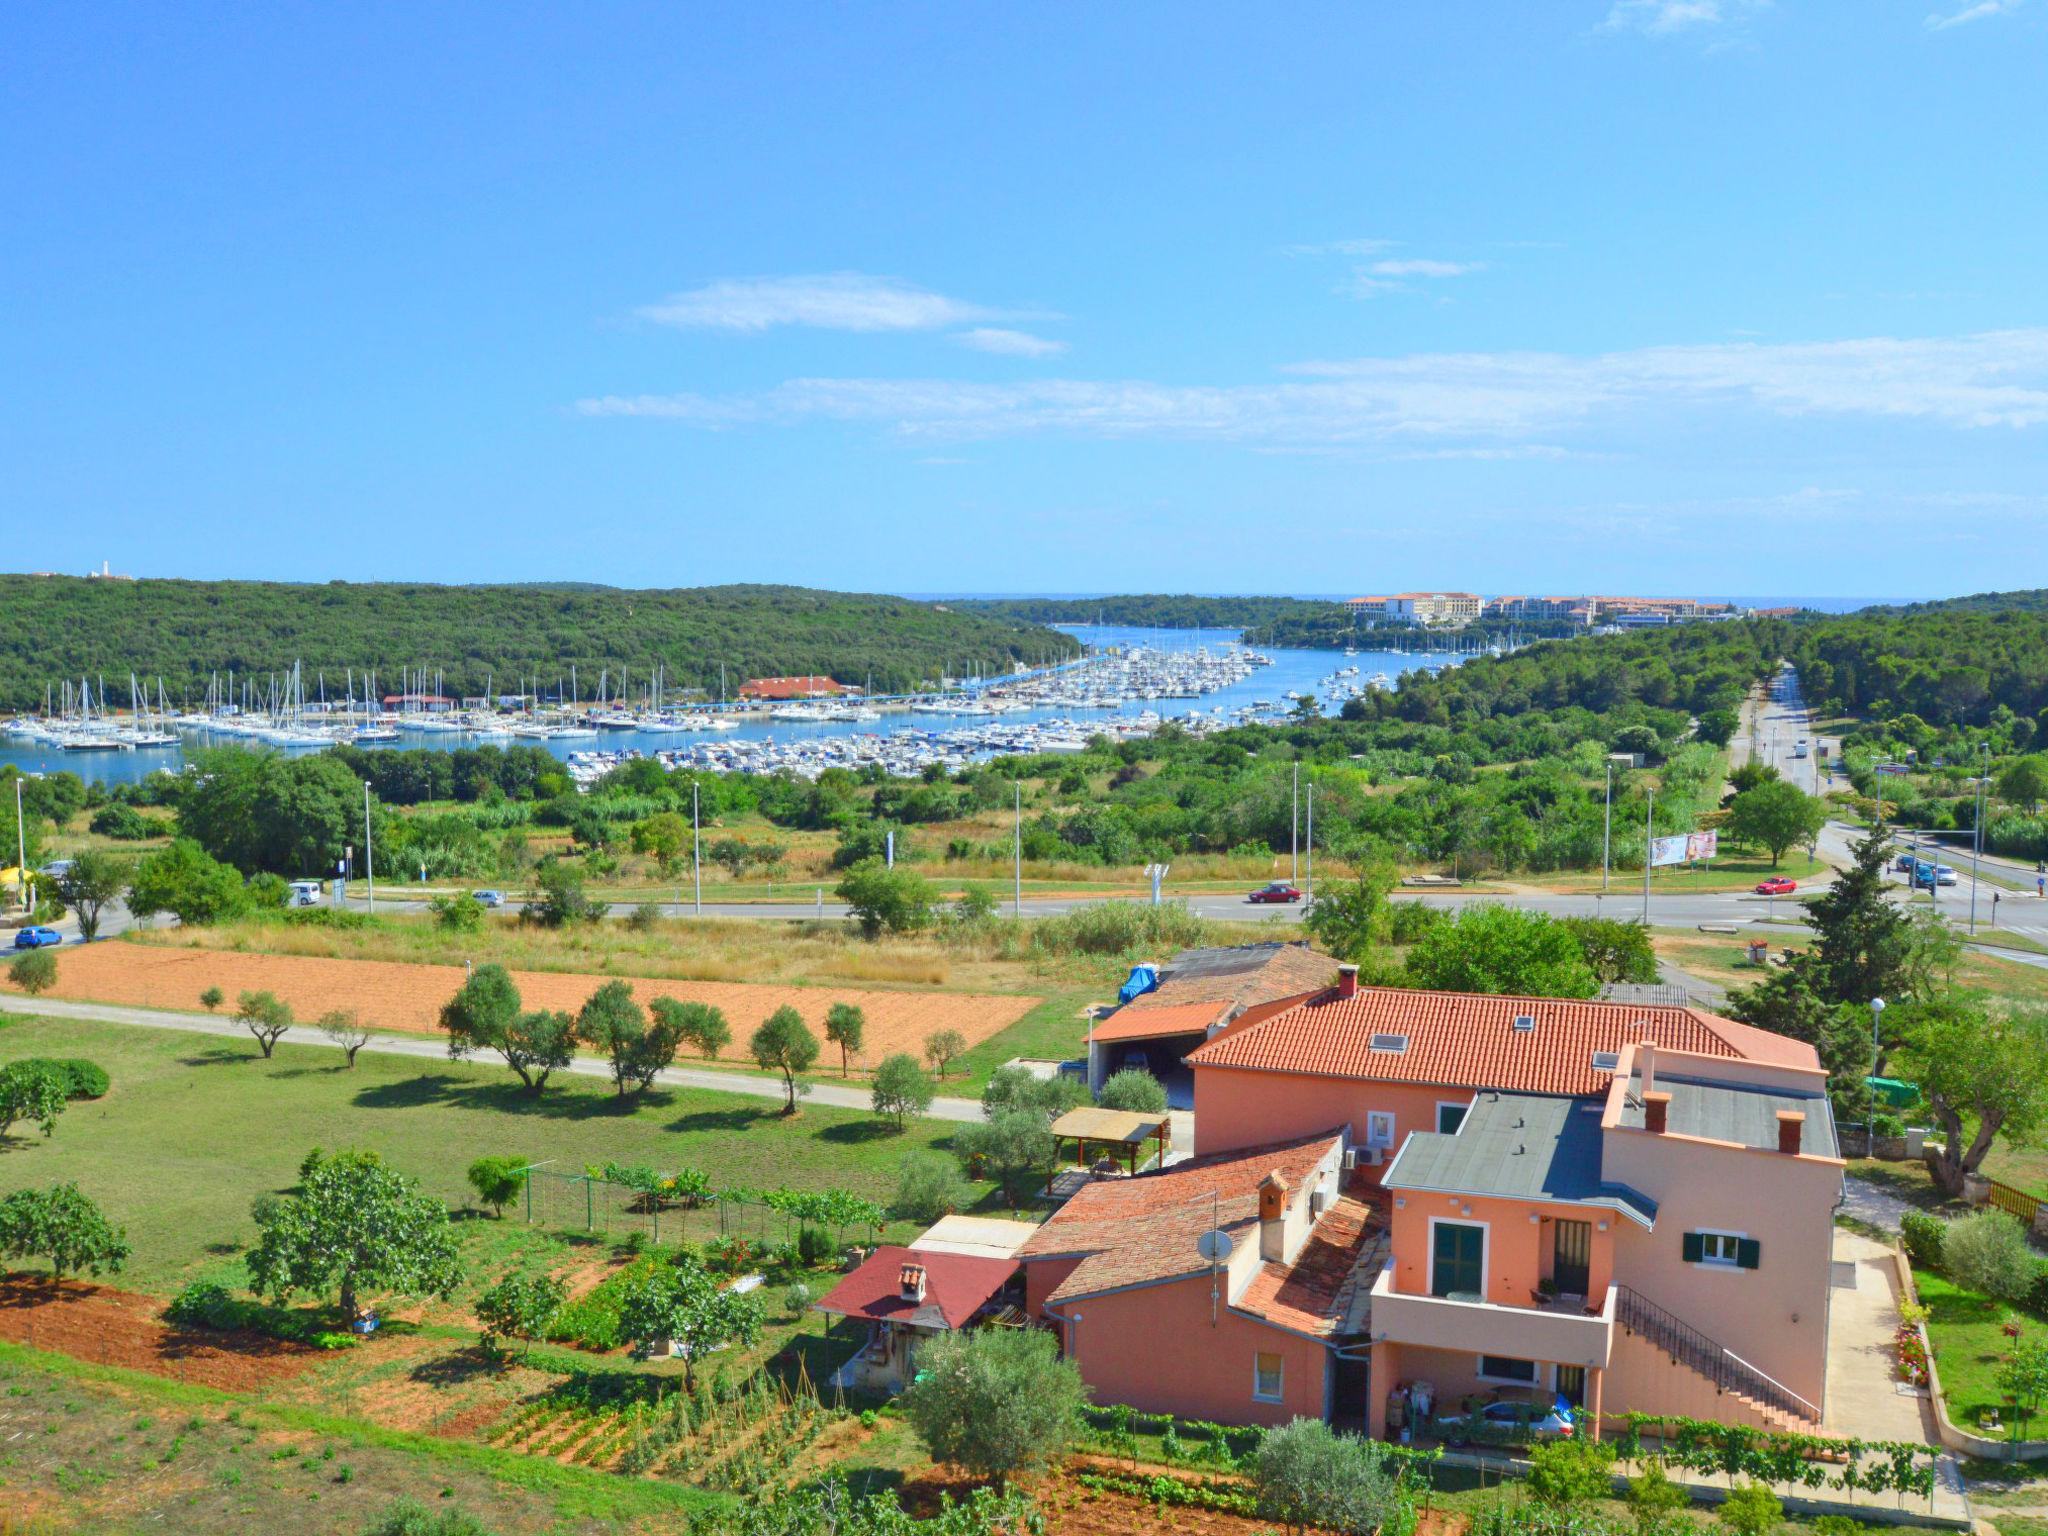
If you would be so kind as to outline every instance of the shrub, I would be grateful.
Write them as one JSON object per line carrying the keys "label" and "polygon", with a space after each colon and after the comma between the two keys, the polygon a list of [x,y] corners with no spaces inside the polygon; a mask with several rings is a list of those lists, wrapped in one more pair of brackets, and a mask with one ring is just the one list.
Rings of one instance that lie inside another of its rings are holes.
{"label": "shrub", "polygon": [[2025,1230],[2013,1216],[2001,1210],[1984,1209],[1950,1223],[1942,1239],[1943,1269],[1960,1286],[2008,1301],[2019,1301],[2027,1295],[2038,1266],[2027,1240]]}
{"label": "shrub", "polygon": [[225,994],[219,986],[209,986],[200,993],[199,1000],[204,1008],[211,1012],[217,1010],[225,999]]}
{"label": "shrub", "polygon": [[1297,1418],[1288,1424],[1265,1431],[1255,1451],[1252,1472],[1261,1514],[1298,1530],[1313,1525],[1354,1536],[1363,1536],[1395,1523],[1402,1501],[1397,1479],[1389,1467],[1385,1449],[1360,1437],[1336,1432],[1320,1419]]}
{"label": "shrub", "polygon": [[90,830],[95,834],[122,841],[137,841],[147,839],[163,829],[128,805],[113,802],[95,813],[89,824]]}
{"label": "shrub", "polygon": [[965,1207],[972,1199],[971,1191],[953,1159],[937,1152],[917,1152],[906,1155],[899,1165],[896,1195],[891,1204],[891,1214],[899,1219],[928,1224]]}
{"label": "shrub", "polygon": [[495,1536],[493,1530],[465,1511],[454,1507],[433,1511],[409,1498],[401,1498],[390,1505],[378,1519],[363,1528],[362,1536]]}
{"label": "shrub", "polygon": [[831,1261],[837,1255],[837,1245],[830,1233],[820,1227],[804,1226],[799,1231],[797,1246],[800,1262],[807,1267],[816,1267]]}
{"label": "shrub", "polygon": [[488,1156],[475,1160],[466,1171],[468,1181],[482,1203],[491,1207],[494,1215],[502,1217],[504,1207],[518,1198],[526,1181],[526,1159],[516,1157]]}
{"label": "shrub", "polygon": [[793,1317],[801,1315],[811,1303],[811,1292],[809,1286],[801,1282],[797,1282],[790,1285],[784,1293],[784,1307],[787,1314]]}
{"label": "shrub", "polygon": [[1104,1108],[1147,1114],[1164,1113],[1167,1107],[1166,1091],[1163,1085],[1144,1068],[1126,1067],[1108,1077],[1097,1097],[1099,1104]]}
{"label": "shrub", "polygon": [[1542,1503],[1557,1506],[1609,1497],[1612,1491],[1612,1470],[1616,1454],[1611,1446],[1577,1436],[1570,1439],[1536,1446],[1529,1453],[1528,1491]]}
{"label": "shrub", "polygon": [[97,1099],[109,1091],[110,1080],[105,1070],[89,1060],[70,1058],[27,1058],[16,1065],[46,1069],[57,1077],[62,1084],[69,1099]]}
{"label": "shrub", "polygon": [[1740,1536],[1769,1536],[1783,1523],[1784,1506],[1768,1486],[1752,1483],[1730,1490],[1716,1513],[1719,1520]]}
{"label": "shrub", "polygon": [[1684,1487],[1670,1479],[1661,1463],[1650,1461],[1630,1480],[1627,1501],[1638,1522],[1647,1529],[1659,1528],[1667,1518],[1690,1504],[1690,1495]]}
{"label": "shrub", "polygon": [[904,1411],[933,1459],[984,1477],[1001,1477],[1061,1461],[1079,1433],[1081,1409],[1088,1391],[1075,1364],[1060,1358],[1056,1341],[1048,1332],[990,1329],[975,1332],[939,1334],[920,1350],[918,1379],[902,1400]]}
{"label": "shrub", "polygon": [[1943,1242],[1946,1224],[1931,1214],[1917,1210],[1905,1212],[1901,1219],[1902,1238],[1910,1261],[1917,1267],[1940,1269],[1943,1259]]}
{"label": "shrub", "polygon": [[31,996],[38,996],[55,984],[57,976],[57,961],[54,952],[46,947],[23,951],[14,957],[8,967],[8,979],[14,986]]}

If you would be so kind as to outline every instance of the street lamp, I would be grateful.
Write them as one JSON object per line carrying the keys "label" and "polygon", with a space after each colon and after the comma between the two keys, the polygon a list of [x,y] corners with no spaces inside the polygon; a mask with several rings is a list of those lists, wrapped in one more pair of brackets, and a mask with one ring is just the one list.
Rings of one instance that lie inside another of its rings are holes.
{"label": "street lamp", "polygon": [[1887,1005],[1883,997],[1874,997],[1870,1003],[1873,1023],[1872,1028],[1873,1054],[1872,1075],[1876,1075],[1878,1065],[1881,1059],[1880,1029],[1881,1019]]}

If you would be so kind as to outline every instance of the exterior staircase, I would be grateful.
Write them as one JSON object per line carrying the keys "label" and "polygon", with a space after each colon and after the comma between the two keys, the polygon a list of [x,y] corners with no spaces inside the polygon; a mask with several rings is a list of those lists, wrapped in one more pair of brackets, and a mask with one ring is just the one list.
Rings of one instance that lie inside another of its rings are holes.
{"label": "exterior staircase", "polygon": [[[1814,1432],[1822,1425],[1822,1409],[1631,1288],[1617,1284],[1616,1320],[1624,1334],[1643,1341],[1711,1389],[1717,1398],[1732,1397],[1765,1427]],[[1726,1410],[1698,1417],[1731,1418]],[[1676,1401],[1669,1411],[1683,1411]]]}

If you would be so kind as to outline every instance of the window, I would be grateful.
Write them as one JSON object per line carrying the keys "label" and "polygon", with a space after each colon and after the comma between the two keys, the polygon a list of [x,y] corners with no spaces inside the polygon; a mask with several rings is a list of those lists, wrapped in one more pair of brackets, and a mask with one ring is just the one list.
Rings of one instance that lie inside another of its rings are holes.
{"label": "window", "polygon": [[1384,1033],[1376,1033],[1371,1037],[1370,1048],[1373,1052],[1392,1053],[1405,1053],[1409,1044],[1409,1037],[1400,1034]]}
{"label": "window", "polygon": [[1512,1026],[1513,1030],[1520,1032],[1532,1031],[1535,1027],[1535,1018],[1530,1015],[1518,1015],[1513,1017]]}
{"label": "window", "polygon": [[1436,1107],[1436,1131],[1440,1134],[1449,1135],[1457,1133],[1466,1115],[1468,1106],[1461,1103],[1439,1102]]}
{"label": "window", "polygon": [[1368,1148],[1392,1149],[1395,1137],[1395,1117],[1392,1112],[1378,1111],[1369,1111],[1367,1115],[1367,1131],[1366,1140]]}
{"label": "window", "polygon": [[1277,1402],[1282,1401],[1284,1381],[1284,1358],[1276,1353],[1259,1352],[1255,1356],[1255,1370],[1253,1396],[1256,1401]]}
{"label": "window", "polygon": [[1717,1231],[1695,1231],[1682,1234],[1682,1257],[1684,1262],[1726,1268],[1757,1269],[1760,1262],[1760,1242],[1740,1233]]}
{"label": "window", "polygon": [[1593,1071],[1612,1073],[1618,1068],[1619,1060],[1618,1052],[1594,1051],[1591,1057],[1591,1066]]}
{"label": "window", "polygon": [[1485,1379],[1532,1385],[1536,1383],[1538,1375],[1538,1367],[1535,1361],[1482,1355],[1479,1360],[1479,1375]]}

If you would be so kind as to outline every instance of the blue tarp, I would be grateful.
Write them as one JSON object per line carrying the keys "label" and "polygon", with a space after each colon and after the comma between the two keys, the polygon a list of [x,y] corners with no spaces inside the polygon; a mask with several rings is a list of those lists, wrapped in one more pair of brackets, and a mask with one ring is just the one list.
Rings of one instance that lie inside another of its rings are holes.
{"label": "blue tarp", "polygon": [[1127,1005],[1137,997],[1155,989],[1159,985],[1156,970],[1151,965],[1138,965],[1133,968],[1129,977],[1120,989],[1118,996],[1120,1005]]}

